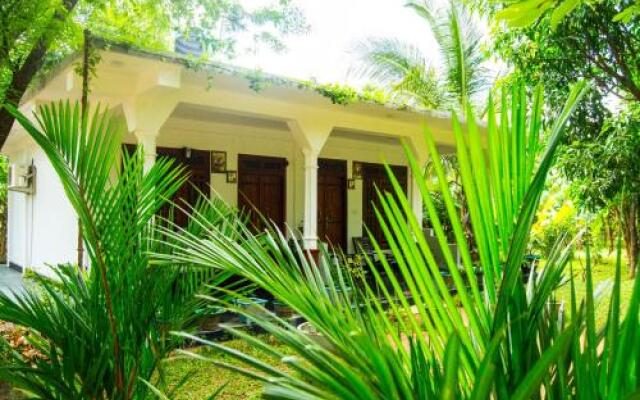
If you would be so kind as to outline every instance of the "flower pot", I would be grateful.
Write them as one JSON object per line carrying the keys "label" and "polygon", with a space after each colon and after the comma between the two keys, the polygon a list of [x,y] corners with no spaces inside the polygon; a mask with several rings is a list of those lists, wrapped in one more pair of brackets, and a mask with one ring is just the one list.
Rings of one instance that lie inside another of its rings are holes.
{"label": "flower pot", "polygon": [[199,327],[200,331],[206,332],[210,332],[218,330],[224,314],[225,310],[219,307],[206,307],[198,312],[199,316]]}
{"label": "flower pot", "polygon": [[[245,313],[253,315],[265,315],[269,313],[265,307],[268,301],[268,300],[256,297],[251,297],[246,299],[239,299],[235,301],[236,305],[244,311]],[[243,314],[240,318],[241,322],[247,325],[253,325],[252,321]]]}
{"label": "flower pot", "polygon": [[281,318],[286,319],[292,317],[295,313],[295,311],[291,307],[284,303],[276,300],[274,300],[272,304],[273,304],[273,309],[276,315],[277,315]]}

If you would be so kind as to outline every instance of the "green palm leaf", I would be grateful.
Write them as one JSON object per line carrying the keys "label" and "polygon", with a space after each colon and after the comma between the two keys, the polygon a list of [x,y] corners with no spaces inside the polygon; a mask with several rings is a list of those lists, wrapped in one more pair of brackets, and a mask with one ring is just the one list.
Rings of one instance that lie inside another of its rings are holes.
{"label": "green palm leaf", "polygon": [[[574,334],[574,326],[558,326],[547,339],[542,329],[559,315],[546,307],[571,253],[568,243],[549,255],[549,264],[541,276],[524,283],[520,271],[529,230],[563,127],[586,87],[578,84],[551,131],[551,139],[538,164],[530,160],[538,158],[539,117],[542,104],[536,91],[533,110],[527,106],[524,90],[519,87],[505,95],[503,102],[514,104],[505,121],[512,121],[506,126],[490,123],[486,134],[497,142],[483,149],[480,129],[469,117],[465,126],[453,119],[463,183],[472,216],[472,226],[481,253],[478,261],[471,255],[433,138],[426,133],[427,146],[462,256],[462,266],[456,263],[424,179],[417,182],[447,265],[438,265],[399,183],[389,170],[394,193],[379,193],[381,207],[376,211],[396,268],[389,263],[379,245],[371,238],[382,265],[367,258],[372,279],[362,280],[350,278],[327,250],[316,264],[295,243],[291,244],[275,228],[257,236],[240,227],[242,240],[230,240],[211,228],[204,239],[174,232],[178,258],[186,263],[224,268],[244,276],[291,306],[323,336],[317,340],[273,316],[256,315],[228,306],[253,321],[291,349],[291,355],[276,354],[267,344],[241,334],[245,339],[289,365],[293,373],[276,372],[269,364],[202,339],[190,338],[222,350],[259,372],[244,372],[264,381],[269,398],[416,399],[436,397],[451,398],[508,398],[513,395],[527,397],[544,387],[550,391],[558,386],[552,373],[566,354]],[[410,149],[405,147],[413,174],[420,177],[423,173]],[[501,148],[509,149],[512,142],[528,145],[506,158]],[[452,275],[455,294],[445,282],[440,269],[444,268]],[[483,271],[483,282],[476,279],[476,271]]]}
{"label": "green palm leaf", "polygon": [[[10,363],[0,368],[0,377],[42,399],[121,399],[142,398],[151,392],[142,380],[163,384],[159,360],[179,343],[167,333],[172,329],[186,328],[196,303],[194,295],[210,292],[204,285],[208,283],[223,286],[230,272],[210,269],[186,273],[182,267],[150,263],[149,252],[171,252],[170,240],[159,241],[157,225],[163,223],[156,215],[186,180],[184,171],[166,160],[159,160],[147,173],[143,172],[144,159],[141,150],[119,157],[123,134],[122,123],[110,113],[97,107],[91,115],[81,112],[79,104],[62,103],[40,106],[36,115],[38,127],[12,106],[5,106],[45,153],[59,177],[63,188],[81,223],[85,248],[89,259],[88,271],[76,265],[55,266],[56,280],[42,279],[23,296],[0,295],[0,319],[26,327],[35,349],[45,356],[32,364],[16,353]],[[211,214],[207,203],[197,208],[201,214]],[[227,230],[226,219],[208,222],[219,224],[221,229]],[[230,208],[218,206],[215,213],[231,213]],[[191,225],[186,230],[197,235],[197,226]]]}

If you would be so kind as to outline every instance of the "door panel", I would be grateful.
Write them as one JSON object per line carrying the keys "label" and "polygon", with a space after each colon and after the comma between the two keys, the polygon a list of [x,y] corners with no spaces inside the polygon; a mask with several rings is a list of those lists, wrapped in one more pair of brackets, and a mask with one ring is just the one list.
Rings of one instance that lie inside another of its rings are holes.
{"label": "door panel", "polygon": [[[375,208],[382,212],[382,208],[377,193],[376,188],[382,193],[389,192],[393,194],[394,190],[383,164],[377,164],[363,163],[363,223],[372,233],[377,242],[385,249],[388,245],[381,227],[375,214]],[[403,166],[391,166],[392,171],[402,187],[405,194],[407,193],[407,168]],[[363,232],[363,237],[367,234]]]}
{"label": "door panel", "polygon": [[268,220],[272,220],[280,229],[284,229],[286,214],[286,171],[287,161],[283,158],[255,156],[240,154],[238,158],[238,207],[248,213],[251,222],[258,231],[263,231],[266,227],[262,220],[261,215]]}
{"label": "door panel", "polygon": [[321,241],[325,241],[346,250],[347,238],[347,211],[346,190],[347,168],[346,161],[342,160],[319,159],[318,164],[319,168],[318,173],[318,211],[317,218],[318,236]]}
{"label": "door panel", "polygon": [[[187,205],[191,207],[195,205],[201,193],[208,197],[210,194],[210,151],[192,149],[180,148],[156,147],[156,153],[158,158],[167,158],[173,160],[176,164],[184,167],[188,176],[188,180],[176,192],[171,201],[183,208]],[[188,216],[183,212],[174,208],[174,215],[173,219],[176,224],[183,227],[187,225],[188,221]],[[136,145],[125,144],[123,149],[130,154],[135,151]],[[170,206],[166,206],[159,212],[166,219],[169,215]]]}
{"label": "door panel", "polygon": [[[163,157],[168,158],[185,167],[186,171],[189,175],[187,182],[183,184],[174,196],[172,201],[182,207],[195,205],[200,195],[203,194],[208,197],[210,194],[210,151],[190,149],[189,152],[185,149],[158,147],[156,151],[158,157]],[[180,226],[186,226],[188,222],[188,215],[178,209],[174,209],[174,222]]]}

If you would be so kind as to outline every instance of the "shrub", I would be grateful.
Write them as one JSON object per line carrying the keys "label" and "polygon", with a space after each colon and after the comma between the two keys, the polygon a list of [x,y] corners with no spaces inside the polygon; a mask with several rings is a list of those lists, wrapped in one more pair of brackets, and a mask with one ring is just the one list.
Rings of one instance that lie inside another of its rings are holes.
{"label": "shrub", "polygon": [[[77,213],[89,262],[88,270],[72,264],[55,268],[56,280],[39,279],[27,288],[25,294],[15,297],[0,293],[0,319],[25,328],[29,343],[42,357],[31,359],[15,351],[10,356],[10,362],[0,365],[0,377],[28,393],[31,398],[52,399],[139,399],[156,396],[145,381],[162,382],[161,359],[181,342],[168,334],[170,330],[187,328],[195,306],[194,294],[203,293],[205,282],[221,286],[231,274],[220,270],[210,270],[196,276],[183,266],[153,264],[148,252],[171,253],[173,244],[156,229],[163,224],[156,215],[185,181],[184,172],[167,160],[158,160],[148,172],[143,171],[144,158],[140,149],[131,155],[123,154],[121,166],[118,158],[122,136],[118,121],[109,113],[97,109],[93,115],[81,112],[77,104],[62,103],[38,108],[38,128],[14,108],[6,106],[45,153],[58,174],[68,199]],[[226,223],[228,209],[217,205],[216,214],[225,217],[218,229],[233,231]],[[200,214],[209,216],[209,224],[216,224],[222,217],[216,219],[202,206]],[[184,229],[197,236],[199,225],[192,224]]]}

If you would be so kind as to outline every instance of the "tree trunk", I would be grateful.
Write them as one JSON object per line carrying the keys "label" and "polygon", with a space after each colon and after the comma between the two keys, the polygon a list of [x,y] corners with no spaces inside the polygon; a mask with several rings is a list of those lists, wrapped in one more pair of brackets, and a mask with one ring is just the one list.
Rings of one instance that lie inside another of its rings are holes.
{"label": "tree trunk", "polygon": [[[22,98],[36,74],[40,69],[44,62],[45,56],[52,39],[46,32],[51,32],[52,29],[44,29],[45,35],[38,40],[27,57],[19,68],[13,72],[11,82],[6,91],[4,102],[18,106]],[[0,148],[3,146],[13,125],[14,119],[4,108],[0,108]],[[75,6],[78,0],[65,0],[63,3],[64,9],[55,13],[49,25],[52,27],[57,23],[65,19]]]}
{"label": "tree trunk", "polygon": [[621,199],[620,218],[623,231],[623,237],[627,254],[627,258],[629,266],[629,277],[634,279],[636,271],[640,250],[640,236],[638,233],[638,210],[639,212],[638,202],[639,198],[637,194],[625,196]]}

